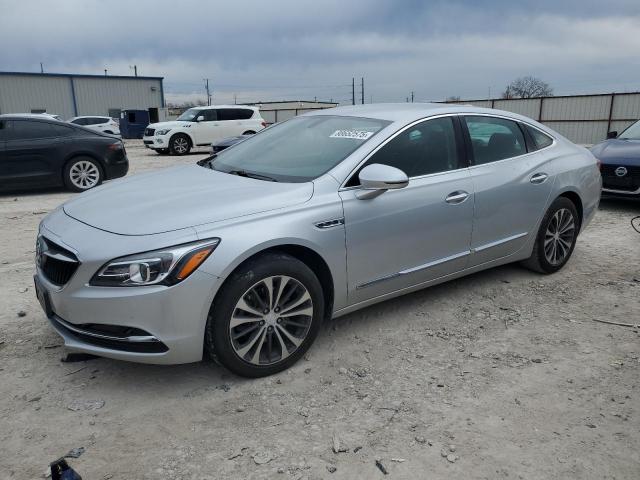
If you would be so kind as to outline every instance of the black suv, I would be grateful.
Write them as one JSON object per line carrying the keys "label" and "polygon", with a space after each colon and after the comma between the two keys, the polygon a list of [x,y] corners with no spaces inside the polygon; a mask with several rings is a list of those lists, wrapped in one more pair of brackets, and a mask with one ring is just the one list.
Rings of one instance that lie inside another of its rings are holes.
{"label": "black suv", "polygon": [[45,187],[64,186],[70,190],[78,192],[87,190],[99,185],[102,181],[117,178],[126,175],[129,165],[123,142],[111,136],[82,127],[35,115],[0,115],[0,190],[17,190],[35,187]]}

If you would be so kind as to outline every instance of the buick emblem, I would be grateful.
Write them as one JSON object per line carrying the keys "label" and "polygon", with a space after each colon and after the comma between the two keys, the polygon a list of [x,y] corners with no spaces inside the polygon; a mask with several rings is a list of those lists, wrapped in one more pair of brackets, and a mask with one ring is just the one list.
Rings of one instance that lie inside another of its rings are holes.
{"label": "buick emblem", "polygon": [[616,176],[621,177],[625,176],[627,174],[627,170],[626,167],[622,166],[616,168],[615,171]]}

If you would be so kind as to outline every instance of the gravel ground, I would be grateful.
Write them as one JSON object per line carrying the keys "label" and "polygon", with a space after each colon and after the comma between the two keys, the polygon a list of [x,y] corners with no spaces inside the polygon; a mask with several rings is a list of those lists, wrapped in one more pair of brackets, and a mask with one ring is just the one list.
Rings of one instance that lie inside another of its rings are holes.
{"label": "gravel ground", "polygon": [[[595,323],[594,319],[640,323],[640,236],[630,228],[630,218],[640,214],[640,203],[604,202],[592,224],[580,237],[572,259],[560,273],[543,277],[514,265],[497,268],[370,307],[328,323],[305,358],[290,370],[263,380],[240,379],[208,362],[170,367],[133,364],[106,359],[61,363],[65,351],[34,297],[31,274],[37,224],[44,215],[72,195],[61,190],[0,197],[0,479],[42,479],[48,463],[75,448],[85,449],[79,458],[68,460],[85,479],[158,479],[279,478],[283,479],[366,478],[414,478],[640,479],[640,350],[638,329]],[[127,142],[132,174],[198,160],[206,151],[179,158],[155,155],[135,141]]]}

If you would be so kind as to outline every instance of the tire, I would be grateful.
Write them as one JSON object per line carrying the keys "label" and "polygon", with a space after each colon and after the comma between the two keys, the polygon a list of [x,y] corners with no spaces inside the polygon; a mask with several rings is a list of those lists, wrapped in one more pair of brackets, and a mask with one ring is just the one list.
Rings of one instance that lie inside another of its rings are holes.
{"label": "tire", "polygon": [[188,154],[192,147],[190,138],[184,134],[179,133],[172,136],[169,141],[169,149],[172,155],[183,155]]}
{"label": "tire", "polygon": [[[324,300],[322,287],[317,277],[309,267],[298,259],[282,253],[268,253],[248,261],[231,274],[219,291],[210,308],[205,335],[205,348],[213,359],[237,375],[254,378],[271,375],[286,369],[295,363],[309,348],[318,334],[324,314]],[[277,292],[270,296],[269,291]]]}
{"label": "tire", "polygon": [[574,203],[566,197],[559,197],[552,204],[547,211],[540,225],[536,238],[531,257],[522,262],[524,266],[539,273],[550,274],[559,271],[569,260],[575,247],[580,226],[580,220]]}
{"label": "tire", "polygon": [[256,133],[255,131],[250,130],[245,132],[244,131],[243,135],[252,135]]}
{"label": "tire", "polygon": [[84,156],[80,156],[72,159],[66,164],[63,173],[63,180],[67,189],[76,192],[84,192],[101,184],[104,178],[103,170],[99,163],[92,158]]}

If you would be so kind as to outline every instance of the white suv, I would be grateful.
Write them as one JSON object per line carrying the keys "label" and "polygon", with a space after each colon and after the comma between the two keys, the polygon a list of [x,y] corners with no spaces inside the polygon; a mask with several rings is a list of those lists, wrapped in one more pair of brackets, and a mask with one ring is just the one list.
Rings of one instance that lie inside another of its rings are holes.
{"label": "white suv", "polygon": [[105,133],[115,135],[120,135],[119,124],[115,119],[105,116],[77,116],[79,117],[74,117],[68,120],[68,122]]}
{"label": "white suv", "polygon": [[145,130],[143,139],[145,147],[152,149],[162,154],[185,155],[193,146],[210,146],[212,142],[229,137],[256,133],[268,126],[261,116],[258,108],[238,105],[218,105],[192,108],[183,113],[176,121],[162,122],[148,125]]}

